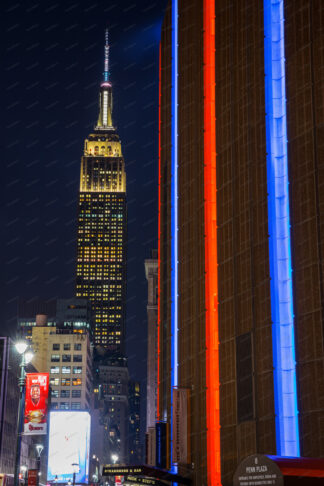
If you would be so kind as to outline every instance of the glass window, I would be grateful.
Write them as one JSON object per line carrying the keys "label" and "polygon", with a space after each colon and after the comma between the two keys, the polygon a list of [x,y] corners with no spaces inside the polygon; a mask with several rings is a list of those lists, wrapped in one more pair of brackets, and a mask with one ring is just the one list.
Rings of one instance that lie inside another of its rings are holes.
{"label": "glass window", "polygon": [[73,366],[73,374],[81,374],[82,372],[82,366]]}
{"label": "glass window", "polygon": [[62,374],[70,374],[71,372],[71,367],[69,366],[62,366]]}
{"label": "glass window", "polygon": [[58,409],[58,404],[59,406],[58,402],[52,402],[51,404],[51,408],[54,409]]}
{"label": "glass window", "polygon": [[57,390],[53,390],[52,388],[51,393],[51,397],[54,398],[58,398],[59,394],[58,396],[59,391]]}
{"label": "glass window", "polygon": [[81,396],[81,390],[72,390],[72,398],[80,398]]}
{"label": "glass window", "polygon": [[69,354],[63,354],[62,357],[62,362],[71,362],[71,355]]}
{"label": "glass window", "polygon": [[61,398],[69,398],[70,396],[70,390],[61,390],[60,395]]}
{"label": "glass window", "polygon": [[80,410],[81,408],[81,403],[79,402],[72,402],[71,407],[72,410]]}
{"label": "glass window", "polygon": [[60,370],[59,366],[51,366],[50,371],[51,374],[59,374]]}
{"label": "glass window", "polygon": [[71,385],[71,381],[70,378],[62,378],[61,383],[62,386],[69,386]]}
{"label": "glass window", "polygon": [[76,362],[82,362],[82,355],[74,355],[73,357],[73,361]]}
{"label": "glass window", "polygon": [[68,351],[72,348],[71,347],[70,343],[67,343],[63,345],[63,349],[66,351]]}
{"label": "glass window", "polygon": [[60,409],[68,410],[69,408],[69,402],[60,402]]}
{"label": "glass window", "polygon": [[51,357],[51,362],[59,362],[60,360],[60,355],[54,354],[52,354]]}
{"label": "glass window", "polygon": [[74,346],[74,350],[76,351],[80,351],[81,349],[81,343],[75,343]]}
{"label": "glass window", "polygon": [[54,343],[53,346],[53,350],[60,350],[60,344],[58,343]]}
{"label": "glass window", "polygon": [[72,381],[72,385],[74,386],[78,386],[82,385],[82,381],[81,378],[73,378]]}
{"label": "glass window", "polygon": [[50,378],[50,385],[53,386],[59,386],[59,378]]}

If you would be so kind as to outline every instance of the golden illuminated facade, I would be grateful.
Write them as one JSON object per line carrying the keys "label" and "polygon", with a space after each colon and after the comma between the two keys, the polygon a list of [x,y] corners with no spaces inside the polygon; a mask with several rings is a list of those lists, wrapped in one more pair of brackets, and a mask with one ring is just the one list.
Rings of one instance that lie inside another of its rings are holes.
{"label": "golden illuminated facade", "polygon": [[97,124],[93,131],[85,141],[83,156],[81,160],[77,249],[77,269],[76,296],[90,299],[92,307],[94,327],[93,332],[95,345],[100,345],[110,350],[123,353],[124,349],[126,270],[126,176],[120,141],[112,122],[112,88],[109,78],[108,64],[109,56],[108,36],[106,32],[104,79],[100,86],[99,109],[99,116]]}

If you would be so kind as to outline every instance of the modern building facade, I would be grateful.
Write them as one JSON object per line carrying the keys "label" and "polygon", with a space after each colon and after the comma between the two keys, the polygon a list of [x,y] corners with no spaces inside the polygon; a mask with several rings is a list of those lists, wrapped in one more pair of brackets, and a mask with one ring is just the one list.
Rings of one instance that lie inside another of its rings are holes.
{"label": "modern building facade", "polygon": [[91,308],[89,300],[75,297],[68,299],[61,299],[45,301],[38,300],[30,302],[25,302],[18,307],[18,332],[20,336],[24,337],[28,340],[32,340],[32,330],[34,326],[38,325],[42,327],[57,327],[61,329],[72,330],[76,332],[84,330],[89,333],[90,339],[92,343],[92,321]]}
{"label": "modern building facade", "polygon": [[76,292],[77,297],[87,298],[91,302],[94,324],[94,343],[115,352],[124,353],[125,316],[126,286],[126,227],[127,223],[126,204],[126,177],[124,161],[120,140],[112,120],[112,85],[109,78],[109,55],[108,32],[106,33],[104,78],[100,86],[98,121],[93,131],[85,141],[81,165],[78,222],[77,251],[77,269]]}
{"label": "modern building facade", "polygon": [[323,308],[323,253],[321,231],[324,222],[322,137],[324,112],[322,100],[324,49],[324,8],[320,1],[273,0],[238,2],[219,0],[170,0],[162,28],[160,63],[160,117],[158,331],[158,372],[157,419],[170,425],[170,451],[175,441],[174,389],[187,389],[189,394],[187,443],[189,460],[177,463],[169,457],[171,469],[192,478],[195,484],[231,485],[236,466],[244,457],[257,452],[282,456],[322,456],[324,449],[324,393]]}
{"label": "modern building facade", "polygon": [[155,427],[157,411],[157,321],[158,299],[158,266],[157,251],[153,249],[151,258],[145,260],[145,274],[148,284],[147,320],[147,379],[146,402],[146,431],[150,427]]}
{"label": "modern building facade", "polygon": [[22,337],[31,340],[32,334],[32,329],[36,324],[36,315],[42,315],[46,316],[47,326],[56,326],[56,321],[57,301],[54,299],[45,300],[36,298],[38,299],[25,300],[21,299],[18,304],[17,315],[17,326],[18,334]]}

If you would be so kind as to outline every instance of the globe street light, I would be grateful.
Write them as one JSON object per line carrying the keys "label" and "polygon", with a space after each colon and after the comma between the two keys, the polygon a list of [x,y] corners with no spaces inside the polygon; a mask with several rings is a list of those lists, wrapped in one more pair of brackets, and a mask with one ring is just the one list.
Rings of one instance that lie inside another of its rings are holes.
{"label": "globe street light", "polygon": [[117,464],[115,463],[117,462],[119,458],[117,454],[113,454],[112,453],[111,458],[113,462],[113,464]]}
{"label": "globe street light", "polygon": [[[33,356],[32,351],[28,349],[28,344],[24,341],[18,341],[15,345],[17,352],[21,355],[20,370],[20,378],[18,379],[19,391],[18,419],[17,422],[17,440],[15,461],[14,480],[14,486],[19,486],[19,479],[21,444],[23,430],[25,397],[25,367],[31,360]],[[27,471],[27,466],[22,466],[22,468],[26,468]]]}

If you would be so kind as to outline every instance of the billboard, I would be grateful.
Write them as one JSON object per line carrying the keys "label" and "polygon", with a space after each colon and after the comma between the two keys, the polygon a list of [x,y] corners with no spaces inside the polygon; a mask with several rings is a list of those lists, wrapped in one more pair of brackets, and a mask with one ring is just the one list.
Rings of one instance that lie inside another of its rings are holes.
{"label": "billboard", "polygon": [[89,412],[83,411],[50,411],[50,418],[49,446],[48,461],[48,470],[47,481],[63,482],[66,483],[73,480],[74,464],[78,465],[79,472],[76,475],[75,483],[88,483],[89,477],[90,427],[90,416]]}
{"label": "billboard", "polygon": [[24,434],[29,435],[45,435],[47,432],[48,399],[49,387],[49,373],[26,373],[25,413],[24,418]]}

